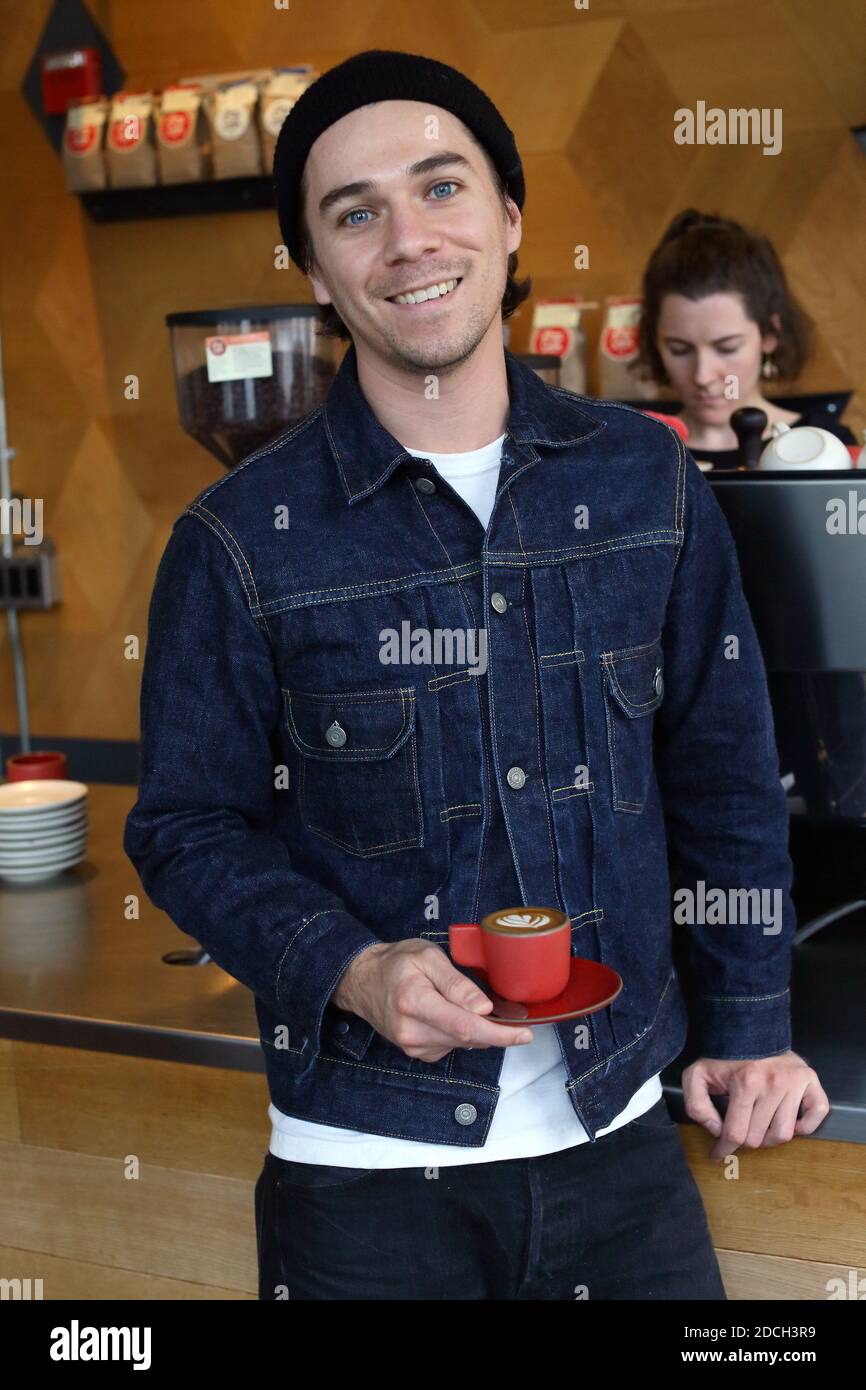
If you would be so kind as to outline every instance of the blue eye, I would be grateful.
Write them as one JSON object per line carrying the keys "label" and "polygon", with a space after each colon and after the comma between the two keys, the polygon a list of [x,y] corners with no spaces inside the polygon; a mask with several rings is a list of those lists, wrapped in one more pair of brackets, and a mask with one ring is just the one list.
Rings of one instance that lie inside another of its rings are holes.
{"label": "blue eye", "polygon": [[[342,216],[339,220],[339,225],[356,226],[367,225],[363,222],[349,220],[359,215],[369,216],[369,210],[363,209],[353,209]],[[448,180],[449,181],[442,181],[434,185],[430,191],[433,192],[438,189],[447,189],[452,188],[456,189],[458,186],[456,182]],[[433,201],[444,201],[448,199],[435,197]]]}

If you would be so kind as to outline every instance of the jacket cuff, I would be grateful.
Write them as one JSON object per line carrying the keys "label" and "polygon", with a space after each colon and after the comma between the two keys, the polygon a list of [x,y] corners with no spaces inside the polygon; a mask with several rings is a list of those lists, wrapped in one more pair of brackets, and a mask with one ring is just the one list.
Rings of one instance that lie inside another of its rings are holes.
{"label": "jacket cuff", "polygon": [[721,1059],[754,1059],[780,1054],[791,1049],[790,989],[768,995],[725,997],[700,994],[693,999],[692,1018],[693,1035],[700,1056]]}
{"label": "jacket cuff", "polygon": [[353,959],[369,946],[379,943],[379,939],[348,913],[337,909],[321,909],[303,918],[293,931],[278,963],[274,992],[282,1016],[288,1021],[291,1047],[315,1057],[321,1051],[323,1022],[327,1023],[328,1038],[353,1056],[362,1056],[374,1032],[373,1026],[357,1016],[338,1009],[328,1002],[342,975]]}

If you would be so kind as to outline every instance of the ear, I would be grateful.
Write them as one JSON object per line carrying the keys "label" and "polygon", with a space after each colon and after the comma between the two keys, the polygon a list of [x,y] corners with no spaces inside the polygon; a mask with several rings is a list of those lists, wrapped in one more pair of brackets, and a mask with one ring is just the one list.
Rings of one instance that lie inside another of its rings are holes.
{"label": "ear", "polygon": [[308,272],[308,278],[313,288],[314,295],[317,303],[324,306],[333,303],[331,292],[314,264]]}
{"label": "ear", "polygon": [[507,233],[507,248],[509,254],[516,251],[520,246],[522,238],[522,213],[509,194],[505,194],[505,209],[509,225]]}
{"label": "ear", "polygon": [[781,329],[781,322],[777,313],[773,313],[771,317],[772,328],[765,334],[761,337],[761,349],[763,353],[771,354],[779,346]]}

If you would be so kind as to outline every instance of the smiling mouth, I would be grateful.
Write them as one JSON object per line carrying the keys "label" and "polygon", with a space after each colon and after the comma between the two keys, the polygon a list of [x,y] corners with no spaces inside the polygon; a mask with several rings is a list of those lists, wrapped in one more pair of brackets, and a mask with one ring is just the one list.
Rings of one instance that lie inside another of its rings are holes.
{"label": "smiling mouth", "polygon": [[452,277],[439,282],[433,282],[429,285],[389,297],[387,301],[400,307],[413,307],[421,304],[435,302],[452,295],[462,282],[462,277]]}

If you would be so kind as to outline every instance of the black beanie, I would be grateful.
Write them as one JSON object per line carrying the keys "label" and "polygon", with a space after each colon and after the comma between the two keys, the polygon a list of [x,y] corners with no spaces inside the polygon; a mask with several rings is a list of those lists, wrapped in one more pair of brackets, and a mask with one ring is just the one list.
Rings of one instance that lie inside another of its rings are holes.
{"label": "black beanie", "polygon": [[283,239],[293,261],[303,269],[296,229],[302,172],[312,144],[326,129],[351,111],[370,103],[398,99],[418,101],[444,108],[459,118],[489,153],[515,204],[522,210],[525,194],[523,171],[514,136],[490,98],[477,85],[459,71],[436,60],[398,51],[368,50],[328,70],[303,92],[281,126],[275,149],[273,175],[277,212]]}

